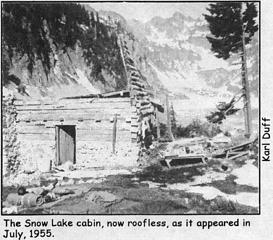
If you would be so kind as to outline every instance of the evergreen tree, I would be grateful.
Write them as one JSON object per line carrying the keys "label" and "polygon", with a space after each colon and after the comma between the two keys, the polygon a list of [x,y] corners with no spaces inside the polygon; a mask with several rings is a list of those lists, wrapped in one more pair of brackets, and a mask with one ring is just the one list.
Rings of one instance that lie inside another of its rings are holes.
{"label": "evergreen tree", "polygon": [[217,2],[209,5],[207,9],[210,13],[210,15],[204,14],[205,19],[209,24],[209,30],[213,36],[208,36],[207,38],[211,45],[211,50],[216,53],[216,57],[225,59],[229,58],[231,54],[240,54],[242,66],[241,70],[244,101],[245,124],[246,136],[251,136],[251,109],[249,87],[247,72],[246,55],[245,45],[249,44],[254,34],[258,29],[255,19],[257,16],[256,6],[254,2]]}
{"label": "evergreen tree", "polygon": [[48,37],[49,32],[55,45],[61,48],[65,51],[68,48],[73,48],[78,40],[82,39],[83,32],[79,24],[83,24],[87,25],[89,21],[89,17],[88,13],[81,5],[72,3],[41,4],[33,3],[4,3],[2,11],[3,33],[3,40],[8,48],[9,57],[12,58],[14,51],[22,55],[27,55],[29,61],[28,68],[31,73],[36,59],[41,59],[46,71],[50,68],[50,54],[52,51]]}
{"label": "evergreen tree", "polygon": [[205,19],[209,24],[209,29],[213,37],[209,36],[207,38],[211,45],[211,50],[216,53],[218,58],[228,59],[231,53],[241,53],[243,50],[243,28],[245,35],[245,44],[248,44],[251,40],[254,34],[258,29],[258,27],[254,19],[257,17],[257,12],[256,7],[254,2],[246,3],[245,9],[243,9],[243,2],[219,2],[208,5],[211,7],[207,8],[211,15],[204,14]]}
{"label": "evergreen tree", "polygon": [[117,30],[109,28],[101,21],[99,21],[99,17],[97,13],[86,10],[82,4],[74,3],[46,3],[42,4],[29,2],[30,3],[4,3],[2,11],[2,27],[3,31],[2,42],[2,49],[3,55],[1,72],[3,83],[9,83],[9,70],[12,65],[12,57],[17,56],[21,57],[25,56],[27,60],[27,67],[31,75],[36,62],[40,59],[46,76],[50,80],[51,69],[55,64],[53,54],[66,53],[69,58],[69,49],[74,50],[77,45],[83,50],[83,57],[88,65],[92,68],[90,76],[96,80],[100,81],[105,85],[103,71],[112,76],[120,83],[115,86],[118,90],[123,89],[126,81],[123,80],[124,69],[121,64],[121,58],[119,48],[117,42]]}

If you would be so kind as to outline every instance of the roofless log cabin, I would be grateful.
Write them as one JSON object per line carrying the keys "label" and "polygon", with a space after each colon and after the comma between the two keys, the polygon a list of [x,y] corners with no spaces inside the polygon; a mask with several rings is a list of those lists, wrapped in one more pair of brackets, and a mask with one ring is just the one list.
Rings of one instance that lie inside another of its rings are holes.
{"label": "roofless log cabin", "polygon": [[[32,168],[36,165],[38,168],[44,165],[60,165],[66,162],[76,163],[85,166],[96,166],[103,167],[107,165],[137,165],[137,160],[141,159],[143,151],[148,148],[157,136],[159,125],[157,117],[160,112],[164,112],[164,107],[154,100],[148,89],[147,83],[141,75],[140,71],[136,68],[125,43],[120,40],[120,47],[124,65],[128,81],[128,88],[122,91],[93,95],[72,97],[49,102],[15,100],[13,104],[4,106],[7,110],[11,105],[15,113],[12,116],[12,123],[6,126],[6,129],[12,127],[16,140],[12,142],[8,134],[5,142],[4,165],[4,169],[9,167],[10,163],[19,160],[19,164]],[[16,145],[15,159],[11,160],[10,152],[10,145]]]}

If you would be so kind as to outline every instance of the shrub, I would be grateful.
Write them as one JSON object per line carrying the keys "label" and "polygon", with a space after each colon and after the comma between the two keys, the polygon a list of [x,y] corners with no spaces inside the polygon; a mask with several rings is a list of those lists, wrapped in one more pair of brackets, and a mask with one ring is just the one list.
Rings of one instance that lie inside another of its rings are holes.
{"label": "shrub", "polygon": [[198,136],[212,137],[220,133],[221,131],[220,127],[218,125],[206,122],[203,122],[203,123],[198,119],[194,119],[190,124],[185,127],[181,126],[182,125],[175,127],[177,128],[173,129],[173,133],[175,137],[200,137]]}

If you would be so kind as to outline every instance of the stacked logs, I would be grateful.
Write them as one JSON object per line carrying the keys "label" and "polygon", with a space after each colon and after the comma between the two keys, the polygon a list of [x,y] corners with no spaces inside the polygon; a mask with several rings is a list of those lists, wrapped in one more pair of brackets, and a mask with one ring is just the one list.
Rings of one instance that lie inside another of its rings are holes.
{"label": "stacked logs", "polygon": [[140,72],[137,68],[133,58],[127,46],[127,42],[122,40],[120,36],[120,42],[121,52],[123,59],[127,76],[128,82],[128,86],[130,93],[131,100],[131,104],[136,107],[137,117],[138,115],[137,124],[138,122],[137,140],[140,145],[139,159],[141,159],[146,150],[149,148],[153,141],[154,137],[153,132],[153,128],[156,126],[155,111],[153,104],[151,103],[149,93],[146,91],[147,87],[147,83],[143,78]]}

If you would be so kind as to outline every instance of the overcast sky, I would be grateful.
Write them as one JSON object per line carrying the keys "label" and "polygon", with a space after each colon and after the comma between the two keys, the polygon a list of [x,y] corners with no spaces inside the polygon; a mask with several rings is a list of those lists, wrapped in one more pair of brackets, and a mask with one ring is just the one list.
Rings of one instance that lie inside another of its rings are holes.
{"label": "overcast sky", "polygon": [[112,3],[107,2],[105,3],[89,3],[90,6],[97,10],[104,10],[117,12],[127,19],[136,19],[140,21],[145,22],[149,20],[155,16],[160,16],[166,18],[172,16],[174,12],[180,11],[183,15],[188,16],[195,18],[201,17],[203,13],[207,12],[205,8],[208,6],[208,3],[167,3],[124,3],[126,2],[120,3]]}

